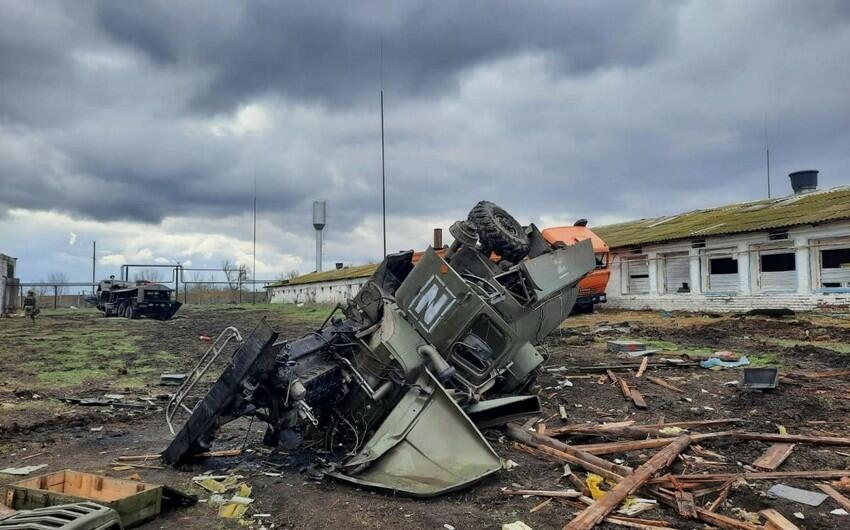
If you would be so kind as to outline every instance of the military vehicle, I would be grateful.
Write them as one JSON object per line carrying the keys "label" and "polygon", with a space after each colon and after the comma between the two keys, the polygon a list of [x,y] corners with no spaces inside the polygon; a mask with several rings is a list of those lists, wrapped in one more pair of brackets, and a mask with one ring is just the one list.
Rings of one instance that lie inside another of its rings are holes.
{"label": "military vehicle", "polygon": [[161,320],[169,320],[183,304],[171,298],[172,289],[164,285],[145,281],[139,281],[133,282],[117,280],[112,275],[109,279],[99,282],[94,299],[95,306],[107,317],[119,316],[131,319],[147,316]]}
{"label": "military vehicle", "polygon": [[[545,357],[536,346],[568,316],[577,297],[577,283],[596,266],[590,239],[570,245],[547,242],[533,224],[523,227],[503,209],[484,200],[472,209],[467,220],[455,222],[449,230],[455,239],[443,258],[430,247],[414,266],[411,251],[389,255],[352,300],[336,307],[318,330],[295,340],[283,340],[263,319],[244,341],[234,328],[228,328],[183,383],[165,409],[170,429],[181,409],[192,412],[163,454],[164,461],[176,466],[209,449],[220,426],[246,415],[266,423],[265,443],[309,458],[321,474],[355,484],[424,498],[461,488],[500,470],[500,460],[479,430],[540,411],[537,395],[525,395]],[[229,339],[240,344],[211,389],[195,405],[184,403]],[[489,258],[493,251],[503,258],[497,264]]]}

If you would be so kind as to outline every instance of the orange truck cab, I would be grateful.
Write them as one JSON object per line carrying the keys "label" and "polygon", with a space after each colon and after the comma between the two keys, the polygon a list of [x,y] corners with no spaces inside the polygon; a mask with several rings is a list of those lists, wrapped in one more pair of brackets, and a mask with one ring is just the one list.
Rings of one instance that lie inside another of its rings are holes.
{"label": "orange truck cab", "polygon": [[542,231],[543,238],[551,244],[560,241],[568,245],[587,239],[591,239],[596,260],[596,268],[581,280],[578,285],[579,289],[578,296],[573,311],[580,313],[591,313],[595,304],[607,302],[606,290],[610,275],[610,250],[605,242],[580,221],[574,226],[567,226],[547,228]]}

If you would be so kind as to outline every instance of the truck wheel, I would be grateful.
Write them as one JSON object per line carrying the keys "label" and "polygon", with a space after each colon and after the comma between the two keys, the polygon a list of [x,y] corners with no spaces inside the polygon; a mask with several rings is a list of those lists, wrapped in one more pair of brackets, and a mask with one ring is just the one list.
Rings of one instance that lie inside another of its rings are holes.
{"label": "truck wheel", "polygon": [[508,261],[517,262],[523,259],[529,252],[528,238],[519,222],[504,209],[489,201],[480,201],[469,213],[468,220],[477,227],[479,240],[485,250],[495,252]]}
{"label": "truck wheel", "polygon": [[127,304],[125,312],[125,317],[129,319],[133,319],[136,318],[135,312],[134,308],[132,304]]}

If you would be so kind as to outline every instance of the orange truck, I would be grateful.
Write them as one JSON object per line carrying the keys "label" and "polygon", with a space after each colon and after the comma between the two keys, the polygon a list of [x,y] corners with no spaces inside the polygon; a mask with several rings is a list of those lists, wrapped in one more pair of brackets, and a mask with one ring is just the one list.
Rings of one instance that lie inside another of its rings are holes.
{"label": "orange truck", "polygon": [[574,312],[581,313],[591,313],[595,304],[606,302],[606,290],[610,275],[610,250],[606,243],[597,235],[586,226],[587,222],[581,219],[573,226],[566,226],[547,228],[541,232],[544,239],[551,244],[560,241],[568,245],[587,239],[591,239],[596,260],[596,268],[579,282],[578,296],[574,308]]}

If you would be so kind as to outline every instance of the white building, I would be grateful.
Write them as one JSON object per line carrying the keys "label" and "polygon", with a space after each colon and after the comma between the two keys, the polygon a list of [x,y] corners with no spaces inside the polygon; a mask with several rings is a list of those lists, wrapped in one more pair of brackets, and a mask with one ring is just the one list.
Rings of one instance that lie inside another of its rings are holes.
{"label": "white building", "polygon": [[6,315],[16,312],[18,308],[18,299],[19,281],[15,276],[17,259],[0,253],[0,316]]}
{"label": "white building", "polygon": [[850,306],[850,186],[816,191],[816,172],[806,172],[804,181],[814,179],[812,187],[793,183],[796,193],[786,197],[736,204],[664,217],[593,228],[612,248],[611,277],[607,290],[609,306],[627,309],[741,311],[759,308],[787,308],[798,310]]}
{"label": "white building", "polygon": [[305,303],[334,304],[343,302],[357,294],[361,287],[366,282],[378,266],[371,264],[367,265],[349,267],[323,272],[306,274],[287,281],[266,286],[270,303]]}

